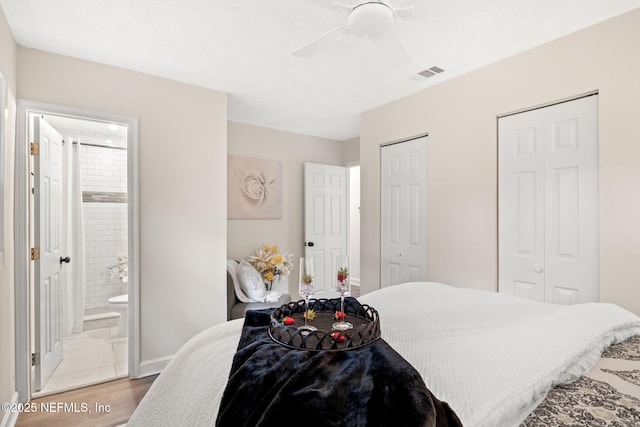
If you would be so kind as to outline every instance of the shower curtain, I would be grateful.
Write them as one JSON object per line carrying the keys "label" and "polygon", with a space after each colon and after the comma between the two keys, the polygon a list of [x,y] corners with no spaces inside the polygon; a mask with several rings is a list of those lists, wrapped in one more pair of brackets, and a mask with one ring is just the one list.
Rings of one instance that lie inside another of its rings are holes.
{"label": "shower curtain", "polygon": [[70,263],[65,265],[67,278],[66,284],[64,327],[65,335],[82,332],[83,327],[86,280],[85,263],[84,228],[82,198],[82,190],[80,170],[80,143],[75,141],[67,146],[65,152],[67,160],[67,203],[66,228],[67,252],[71,259]]}

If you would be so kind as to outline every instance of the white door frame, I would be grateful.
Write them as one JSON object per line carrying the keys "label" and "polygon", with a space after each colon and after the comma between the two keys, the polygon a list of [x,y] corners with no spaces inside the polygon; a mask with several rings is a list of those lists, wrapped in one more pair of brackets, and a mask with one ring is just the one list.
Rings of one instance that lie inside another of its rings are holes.
{"label": "white door frame", "polygon": [[128,357],[129,377],[134,378],[138,376],[140,371],[139,282],[139,218],[138,129],[138,118],[27,100],[17,100],[17,118],[15,164],[15,303],[16,328],[15,332],[16,350],[16,386],[19,402],[28,402],[31,397],[30,299],[29,290],[30,270],[29,215],[30,211],[29,202],[30,184],[28,126],[27,119],[29,113],[55,114],[123,124],[128,126],[128,173],[128,232],[129,278],[128,294],[129,308],[129,336]]}

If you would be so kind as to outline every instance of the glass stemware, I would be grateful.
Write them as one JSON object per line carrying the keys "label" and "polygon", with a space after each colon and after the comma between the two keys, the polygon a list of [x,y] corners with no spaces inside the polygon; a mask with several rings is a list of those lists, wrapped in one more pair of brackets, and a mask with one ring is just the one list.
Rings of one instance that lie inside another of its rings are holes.
{"label": "glass stemware", "polygon": [[339,255],[336,260],[336,270],[337,274],[336,289],[340,294],[341,299],[340,312],[337,313],[338,321],[332,324],[333,329],[341,331],[352,329],[353,325],[345,320],[346,316],[344,309],[344,294],[350,292],[350,286],[349,269],[348,256],[344,255]]}
{"label": "glass stemware", "polygon": [[299,327],[298,329],[309,332],[317,330],[316,327],[309,325],[309,297],[314,294],[314,287],[313,282],[314,278],[313,263],[313,258],[300,257],[299,280],[299,294],[305,299],[304,316],[304,325]]}

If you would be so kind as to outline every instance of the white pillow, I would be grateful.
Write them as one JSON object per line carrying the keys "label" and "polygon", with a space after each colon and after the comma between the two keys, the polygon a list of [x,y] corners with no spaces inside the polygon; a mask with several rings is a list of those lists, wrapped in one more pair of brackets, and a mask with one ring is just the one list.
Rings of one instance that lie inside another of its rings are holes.
{"label": "white pillow", "polygon": [[237,276],[238,262],[234,260],[227,260],[227,269],[230,276],[231,276],[235,293],[239,301],[245,303],[254,302],[250,298],[245,295],[240,286]]}
{"label": "white pillow", "polygon": [[255,302],[265,302],[266,288],[260,273],[246,260],[242,260],[237,267],[237,277],[241,288],[245,295]]}

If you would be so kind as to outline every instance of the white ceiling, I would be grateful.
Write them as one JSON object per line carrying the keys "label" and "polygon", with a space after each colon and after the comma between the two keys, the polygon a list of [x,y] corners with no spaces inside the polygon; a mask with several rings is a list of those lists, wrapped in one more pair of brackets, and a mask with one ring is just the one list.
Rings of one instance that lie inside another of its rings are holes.
{"label": "white ceiling", "polygon": [[[228,92],[228,120],[341,140],[359,136],[359,113],[378,106],[636,8],[640,7],[640,0],[395,0],[393,6],[410,5],[416,7],[413,16],[395,19],[395,28],[413,58],[412,64],[393,69],[382,59],[369,40],[349,36],[311,58],[294,57],[289,53],[325,32],[346,22],[346,12],[332,7],[328,0],[0,0],[10,26],[19,45],[104,63]],[[436,65],[446,71],[430,79],[416,78],[416,73]]]}

